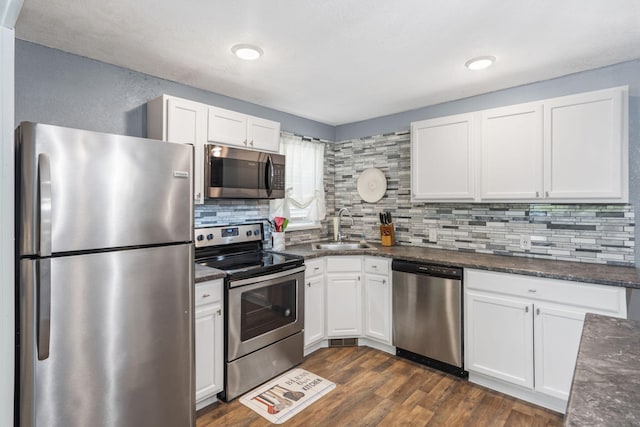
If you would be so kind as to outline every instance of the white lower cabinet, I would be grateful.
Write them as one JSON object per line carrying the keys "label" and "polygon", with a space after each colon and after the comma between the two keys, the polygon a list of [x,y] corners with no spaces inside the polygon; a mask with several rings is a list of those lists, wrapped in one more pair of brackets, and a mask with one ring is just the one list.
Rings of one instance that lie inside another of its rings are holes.
{"label": "white lower cabinet", "polygon": [[374,339],[386,344],[391,344],[391,300],[390,259],[374,257],[364,257],[365,274],[364,297],[364,306],[365,320],[364,335],[369,338]]}
{"label": "white lower cabinet", "polygon": [[561,412],[565,412],[581,337],[585,312],[590,312],[617,317],[626,318],[626,289],[618,287],[467,269],[465,275],[465,365],[470,374],[469,380]]}
{"label": "white lower cabinet", "polygon": [[307,347],[321,341],[326,338],[325,329],[325,309],[326,311],[325,299],[324,258],[320,258],[304,262],[306,265],[305,276],[304,335],[304,345]]}
{"label": "white lower cabinet", "polygon": [[327,325],[327,338],[356,337],[362,334],[362,256],[328,256],[326,260],[327,297],[326,301]]}
{"label": "white lower cabinet", "polygon": [[561,399],[568,400],[571,385],[584,322],[585,312],[567,308],[558,308],[540,303],[535,306],[534,324],[535,372],[535,379],[536,389],[544,393]]}
{"label": "white lower cabinet", "polygon": [[330,256],[306,261],[305,284],[305,351],[309,353],[327,344],[327,338],[361,338],[361,344],[373,346],[384,351],[392,352],[391,341],[391,260],[387,258],[367,256]]}
{"label": "white lower cabinet", "polygon": [[211,281],[196,284],[195,293],[195,390],[196,409],[215,402],[217,393],[223,390],[223,379],[224,357],[223,348],[224,344],[223,337],[223,284],[222,279]]}
{"label": "white lower cabinet", "polygon": [[328,337],[354,337],[362,334],[362,286],[361,279],[362,273],[351,273],[327,274],[327,331]]}
{"label": "white lower cabinet", "polygon": [[465,296],[467,309],[466,318],[471,319],[467,323],[467,334],[469,338],[465,344],[467,359],[466,368],[528,388],[533,388],[533,325],[531,304],[505,297],[490,296],[482,293],[468,291]]}

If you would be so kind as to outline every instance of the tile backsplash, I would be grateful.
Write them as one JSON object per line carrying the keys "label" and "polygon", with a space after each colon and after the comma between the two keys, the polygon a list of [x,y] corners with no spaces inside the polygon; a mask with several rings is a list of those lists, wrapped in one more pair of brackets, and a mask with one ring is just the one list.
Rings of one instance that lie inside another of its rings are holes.
{"label": "tile backsplash", "polygon": [[[391,211],[394,220],[397,244],[403,244],[462,251],[630,266],[634,264],[635,243],[634,238],[635,219],[633,206],[628,204],[603,205],[599,204],[538,204],[410,203],[410,135],[406,131],[333,143],[328,143],[325,152],[325,187],[328,218],[322,222],[322,228],[287,232],[287,245],[330,239],[333,234],[331,219],[341,207],[348,207],[353,215],[355,225],[349,226],[345,220],[343,228],[353,240],[359,240],[363,234],[368,241],[380,242],[378,212]],[[269,202],[265,200],[215,200],[195,207],[195,227],[264,221],[266,238],[265,246],[269,247],[269,227],[264,220],[269,216]],[[356,182],[358,176],[368,167],[375,167],[383,171],[387,180],[387,192],[381,201],[372,204],[363,202],[357,193]],[[520,249],[521,236],[531,237],[531,250]],[[436,230],[437,238],[433,241],[429,239],[429,230]]]}
{"label": "tile backsplash", "polygon": [[[380,241],[377,212],[390,211],[394,219],[397,243],[461,251],[621,265],[633,265],[635,247],[634,234],[635,222],[633,206],[628,204],[603,205],[599,204],[536,204],[410,203],[410,136],[408,131],[345,141],[334,145],[335,208],[350,207],[356,220],[350,231],[353,238],[359,238],[363,233],[369,241]],[[356,181],[358,176],[366,167],[376,167],[383,171],[387,179],[388,188],[385,197],[376,204],[363,203],[357,192]],[[523,235],[531,238],[531,250],[520,249],[520,239]],[[434,228],[438,238],[430,241],[428,232]]]}

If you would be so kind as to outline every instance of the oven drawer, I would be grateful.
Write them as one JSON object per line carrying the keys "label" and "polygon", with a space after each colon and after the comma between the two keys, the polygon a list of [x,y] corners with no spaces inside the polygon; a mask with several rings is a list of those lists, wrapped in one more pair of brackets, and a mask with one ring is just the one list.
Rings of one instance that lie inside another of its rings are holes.
{"label": "oven drawer", "polygon": [[222,298],[222,294],[223,282],[221,278],[217,280],[204,282],[196,284],[195,289],[195,307],[213,303],[220,302]]}

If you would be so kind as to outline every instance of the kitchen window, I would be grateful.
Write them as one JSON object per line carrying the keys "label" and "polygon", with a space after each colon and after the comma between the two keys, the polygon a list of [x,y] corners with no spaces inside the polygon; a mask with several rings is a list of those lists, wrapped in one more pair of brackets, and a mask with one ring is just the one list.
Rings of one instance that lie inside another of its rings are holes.
{"label": "kitchen window", "polygon": [[324,151],[325,147],[323,143],[306,140],[300,137],[292,135],[281,136],[280,153],[286,155],[285,188],[285,198],[271,201],[270,206],[270,217],[281,216],[289,219],[288,230],[295,230],[317,228],[321,226],[320,221],[326,217],[324,182]]}

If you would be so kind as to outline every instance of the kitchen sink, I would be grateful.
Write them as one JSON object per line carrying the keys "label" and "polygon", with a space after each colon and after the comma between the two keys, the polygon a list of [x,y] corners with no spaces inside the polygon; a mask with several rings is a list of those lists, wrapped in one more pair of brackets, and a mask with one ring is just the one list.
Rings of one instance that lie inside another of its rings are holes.
{"label": "kitchen sink", "polygon": [[332,242],[328,243],[312,243],[312,250],[324,250],[335,251],[346,250],[367,249],[371,249],[375,250],[377,248],[367,243],[355,242]]}

